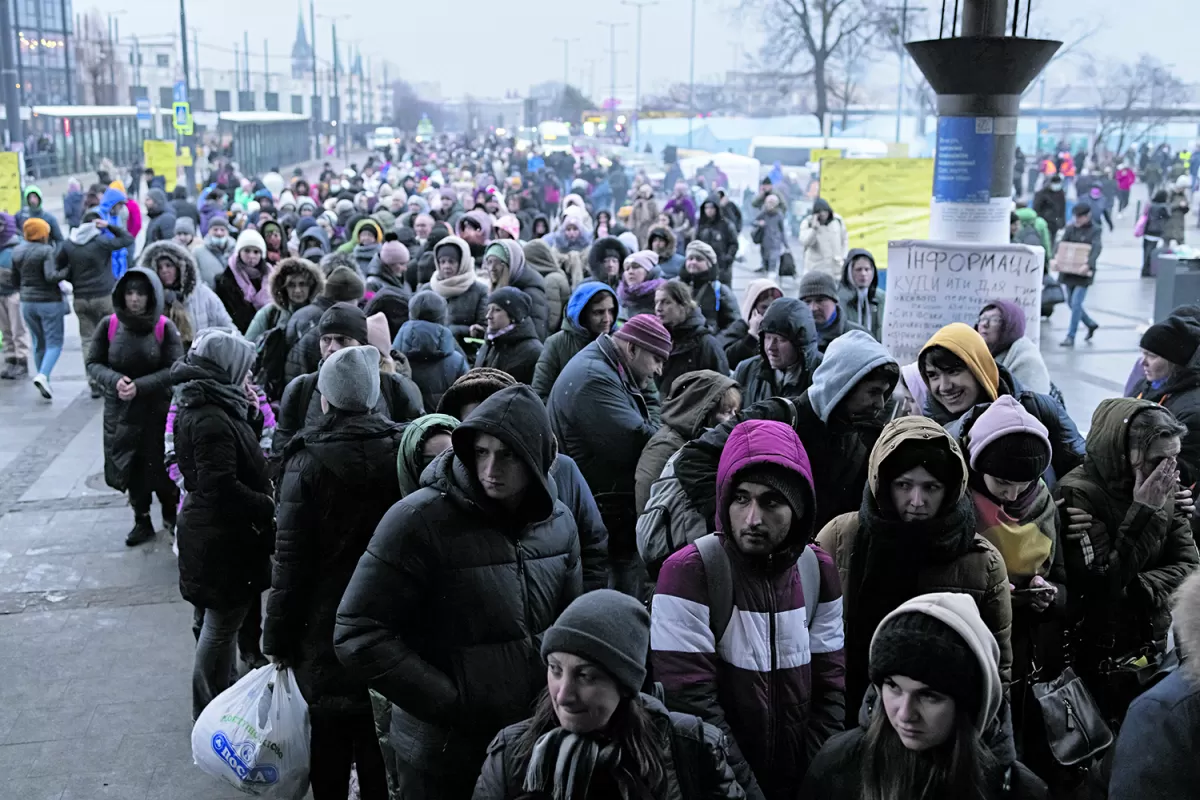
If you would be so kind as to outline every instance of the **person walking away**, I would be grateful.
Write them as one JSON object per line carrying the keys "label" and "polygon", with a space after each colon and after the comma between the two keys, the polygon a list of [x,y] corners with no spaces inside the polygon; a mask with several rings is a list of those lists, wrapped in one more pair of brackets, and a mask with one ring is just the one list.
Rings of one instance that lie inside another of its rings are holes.
{"label": "person walking away", "polygon": [[617,296],[608,285],[592,281],[580,284],[572,293],[565,308],[562,329],[547,339],[535,368],[532,387],[541,399],[546,402],[557,378],[572,357],[602,334],[610,333],[617,314]]}
{"label": "person walking away", "polygon": [[1181,449],[1177,461],[1182,485],[1191,487],[1200,481],[1200,365],[1197,361],[1197,354],[1200,350],[1200,321],[1174,312],[1167,319],[1148,328],[1141,338],[1143,376],[1129,396],[1154,402],[1167,409],[1188,430],[1181,438]]}
{"label": "person walking away", "polygon": [[64,238],[56,216],[45,209],[42,193],[38,186],[31,184],[25,187],[23,196],[25,203],[17,218],[18,224],[23,227],[24,223],[30,219],[38,219],[44,221],[49,227],[48,241],[56,247],[62,242]]}
{"label": "person walking away", "polygon": [[336,656],[352,676],[365,681],[393,704],[384,739],[399,746],[391,765],[398,796],[463,800],[469,798],[495,731],[524,718],[540,688],[539,641],[581,590],[580,545],[575,523],[565,505],[558,501],[549,474],[556,447],[544,406],[527,386],[513,386],[486,398],[452,433],[452,450],[436,458],[422,477],[423,488],[405,497],[385,514],[353,574],[338,609],[333,639]]}
{"label": "person walking away", "polygon": [[[753,419],[735,427],[721,456],[716,481],[718,521],[716,537],[705,537],[668,557],[659,575],[651,615],[651,662],[656,679],[663,683],[668,709],[696,715],[721,729],[728,739],[732,769],[749,797],[790,798],[823,742],[844,727],[844,663],[840,581],[830,556],[811,545],[815,507],[814,484],[806,451],[790,425]],[[765,624],[745,624],[752,616]],[[695,608],[710,610],[705,616],[693,612]],[[770,654],[770,658],[754,658],[753,653]]]}
{"label": "person walking away", "polygon": [[1147,665],[1157,664],[1165,650],[1170,622],[1169,598],[1200,563],[1192,533],[1189,514],[1182,509],[1178,474],[1181,439],[1188,431],[1167,409],[1145,400],[1116,398],[1103,400],[1092,417],[1084,463],[1060,479],[1054,491],[1069,519],[1065,560],[1072,597],[1068,617],[1075,630],[1073,661],[1077,673],[1091,690],[1106,719],[1119,723],[1140,688],[1110,666],[1143,657]]}
{"label": "person walking away", "polygon": [[1067,333],[1059,346],[1066,347],[1074,347],[1078,327],[1081,321],[1087,329],[1086,341],[1091,341],[1099,325],[1086,311],[1084,303],[1088,289],[1093,283],[1099,254],[1102,248],[1102,231],[1100,226],[1094,222],[1090,208],[1087,204],[1079,203],[1073,208],[1074,222],[1065,229],[1062,242],[1071,242],[1090,246],[1088,257],[1089,274],[1083,275],[1060,273],[1059,279],[1068,293],[1068,302],[1071,309],[1071,315]]}
{"label": "person walking away", "polygon": [[687,246],[684,267],[678,278],[691,287],[693,299],[702,312],[708,329],[715,335],[723,331],[741,317],[734,291],[719,279],[719,257],[715,250],[704,242],[692,242]]}
{"label": "person walking away", "polygon": [[886,297],[886,292],[878,287],[878,270],[873,256],[868,250],[855,248],[848,253],[843,266],[841,278],[835,299],[847,322],[860,326],[878,341],[882,341],[882,334]]}
{"label": "person walking away", "polygon": [[565,797],[674,797],[730,800],[745,797],[729,765],[721,730],[690,715],[669,712],[658,699],[640,692],[646,679],[645,654],[651,638],[647,612],[637,601],[612,590],[600,589],[577,598],[547,632],[539,648],[547,673],[531,717],[502,729],[491,743],[472,800],[516,800],[561,794]]}
{"label": "person walking away", "polygon": [[69,231],[82,225],[82,217],[84,210],[84,195],[80,181],[73,176],[68,179],[66,192],[63,196],[63,212]]}
{"label": "person walking away", "polygon": [[180,334],[184,350],[189,350],[192,342],[201,331],[212,328],[234,331],[233,323],[216,293],[197,280],[197,269],[195,260],[187,249],[170,240],[155,242],[142,251],[141,266],[156,272],[164,288],[164,313],[175,325]]}
{"label": "person walking away", "polygon": [[1004,704],[1000,647],[969,596],[948,591],[915,596],[885,616],[873,632],[869,646],[869,679],[878,698],[859,723],[828,740],[811,764],[798,796],[834,800],[858,800],[865,797],[940,797],[1025,800],[1045,800],[1050,795],[1044,782],[1012,756],[997,760],[984,735],[1000,723]]}
{"label": "person walking away", "polygon": [[806,275],[816,271],[837,278],[841,272],[849,250],[848,241],[848,233],[842,218],[834,212],[827,201],[819,197],[813,204],[812,211],[800,224],[799,240],[804,250],[804,271]]}
{"label": "person walking away", "polygon": [[429,290],[417,292],[409,304],[409,320],[402,325],[393,342],[392,349],[405,355],[411,368],[413,381],[421,391],[423,406],[426,410],[437,408],[443,395],[456,380],[468,371],[469,365],[446,324],[448,306],[441,296]]}
{"label": "person walking away", "polygon": [[258,443],[262,422],[246,383],[255,358],[254,347],[238,335],[212,329],[199,337],[188,357],[172,369],[178,404],[174,433],[176,455],[186,494],[179,516],[179,582],[182,598],[193,605],[197,638],[192,677],[192,715],[195,720],[206,706],[234,682],[238,632],[249,608],[270,584],[270,557],[274,544],[274,504],[267,463]]}
{"label": "person walking away", "polygon": [[0,342],[3,346],[4,366],[0,373],[0,379],[13,380],[27,378],[30,349],[30,336],[25,326],[20,306],[20,294],[14,286],[13,255],[16,248],[24,241],[18,234],[15,217],[0,211]]}
{"label": "person walking away", "polygon": [[266,245],[261,234],[252,229],[246,229],[238,235],[234,253],[229,258],[227,267],[217,280],[215,290],[240,333],[245,333],[258,310],[271,303],[269,268],[265,260]]}
{"label": "person walking away", "polygon": [[487,325],[485,340],[476,357],[475,367],[488,367],[506,372],[520,383],[528,384],[532,381],[535,368],[543,349],[542,343],[538,340],[531,314],[530,296],[511,285],[495,290],[489,295],[486,315]]}
{"label": "person walking away", "polygon": [[1027,207],[1019,202],[1012,214],[1016,223],[1015,235],[1011,237],[1011,241],[1042,247],[1043,252],[1045,269],[1049,268],[1050,257],[1053,251],[1053,238],[1050,227],[1044,219],[1039,216],[1034,209]]}
{"label": "person walking away", "polygon": [[64,319],[69,309],[58,283],[67,276],[67,269],[57,267],[54,248],[49,242],[51,228],[44,219],[35,216],[26,220],[23,226],[24,240],[12,252],[11,286],[19,296],[22,319],[31,336],[37,373],[32,382],[46,401],[51,400],[53,396],[50,384],[50,376],[63,348],[64,332]]}
{"label": "person walking away", "polygon": [[781,201],[778,193],[772,192],[766,195],[762,203],[762,210],[755,222],[755,229],[752,234],[752,240],[760,245],[761,266],[755,272],[778,274],[780,269],[780,260],[783,254],[789,251],[785,222],[784,210],[780,207]]}
{"label": "person walking away", "polygon": [[1026,316],[1024,310],[1014,302],[1006,300],[996,300],[990,302],[982,308],[975,328],[987,345],[988,349],[998,366],[1006,368],[1012,377],[1023,386],[1038,394],[1051,394],[1053,390],[1048,370],[1037,346],[1024,336],[1026,328]]}
{"label": "person walking away", "polygon": [[711,370],[721,374],[729,374],[729,368],[724,352],[706,324],[703,313],[692,298],[691,291],[686,283],[676,279],[662,285],[655,294],[655,313],[659,320],[670,333],[672,344],[671,352],[657,381],[657,387],[660,398],[668,395],[674,382],[685,374],[698,370]]}
{"label": "person walking away", "polygon": [[839,291],[835,278],[824,272],[806,271],[800,283],[799,292],[800,300],[807,304],[812,314],[819,338],[818,350],[824,353],[832,341],[849,331],[856,330],[867,332],[862,326],[847,319],[847,314],[838,301]]}
{"label": "person walking away", "polygon": [[374,411],[379,392],[379,353],[374,347],[360,346],[338,350],[323,365],[318,380],[322,404],[329,412],[318,426],[304,430],[290,442],[278,493],[277,525],[271,583],[264,623],[263,651],[276,665],[293,667],[297,683],[307,703],[311,727],[310,779],[314,798],[347,798],[351,765],[355,766],[362,800],[387,800],[387,783],[365,682],[351,676],[334,654],[333,635],[338,604],[381,518],[401,496],[395,467],[402,428]]}
{"label": "person walking away", "polygon": [[1163,234],[1163,239],[1169,244],[1173,242],[1177,245],[1185,244],[1186,217],[1190,210],[1189,197],[1192,179],[1190,175],[1181,175],[1175,181],[1168,194],[1167,207],[1171,215],[1164,225]]}
{"label": "person walking away", "polygon": [[1158,190],[1153,196],[1144,213],[1145,223],[1142,230],[1143,246],[1143,259],[1141,277],[1152,277],[1152,258],[1155,251],[1167,244],[1164,238],[1171,215],[1171,211],[1168,202],[1168,193],[1164,190]]}
{"label": "person walking away", "polygon": [[1136,174],[1127,162],[1122,161],[1114,176],[1117,185],[1118,217],[1122,215],[1129,203],[1131,189],[1136,182]]}
{"label": "person walking away", "polygon": [[654,196],[654,189],[648,182],[637,187],[637,196],[633,203],[630,219],[630,224],[633,231],[637,236],[640,247],[646,248],[650,247],[649,237],[650,231],[659,215],[660,210]]}
{"label": "person walking away", "polygon": [[89,378],[102,388],[104,395],[104,434],[105,482],[111,489],[127,493],[136,521],[125,541],[127,546],[136,546],[154,538],[155,532],[150,516],[152,495],[157,495],[161,507],[164,531],[171,536],[175,531],[179,491],[166,472],[163,455],[166,420],[171,400],[172,366],[184,356],[180,333],[173,323],[164,316],[164,291],[158,277],[149,269],[139,267],[130,270],[118,280],[113,291],[113,313],[97,326],[87,349],[85,362]]}

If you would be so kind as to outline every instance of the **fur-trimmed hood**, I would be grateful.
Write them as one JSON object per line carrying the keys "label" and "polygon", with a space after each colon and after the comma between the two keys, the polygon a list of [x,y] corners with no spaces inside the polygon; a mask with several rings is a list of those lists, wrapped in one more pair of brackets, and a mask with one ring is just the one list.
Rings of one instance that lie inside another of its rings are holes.
{"label": "fur-trimmed hood", "polygon": [[310,303],[322,293],[325,282],[325,276],[320,266],[307,259],[293,257],[282,259],[270,276],[270,289],[273,302],[281,309],[286,309],[290,307],[285,287],[286,280],[295,274],[307,273],[312,281],[312,288],[309,298]]}
{"label": "fur-trimmed hood", "polygon": [[186,248],[172,240],[162,240],[145,247],[139,261],[139,265],[157,274],[157,262],[164,257],[174,262],[180,274],[178,288],[174,290],[177,298],[181,301],[186,301],[195,289],[197,278],[197,262],[191,252]]}

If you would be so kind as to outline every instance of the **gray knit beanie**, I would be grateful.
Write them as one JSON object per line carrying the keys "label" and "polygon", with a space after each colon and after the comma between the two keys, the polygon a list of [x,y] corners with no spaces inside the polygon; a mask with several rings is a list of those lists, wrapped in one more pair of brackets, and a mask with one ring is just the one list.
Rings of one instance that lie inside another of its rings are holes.
{"label": "gray knit beanie", "polygon": [[343,411],[363,413],[373,410],[380,396],[380,353],[376,348],[369,346],[356,346],[341,349],[330,355],[320,366],[317,385],[318,390],[331,406]]}
{"label": "gray knit beanie", "polygon": [[640,691],[646,677],[646,661],[649,649],[649,616],[644,606],[633,597],[614,590],[600,589],[585,593],[573,601],[544,635],[540,652],[544,661],[550,653],[563,652],[581,657],[600,666],[611,675],[626,694],[633,695]]}

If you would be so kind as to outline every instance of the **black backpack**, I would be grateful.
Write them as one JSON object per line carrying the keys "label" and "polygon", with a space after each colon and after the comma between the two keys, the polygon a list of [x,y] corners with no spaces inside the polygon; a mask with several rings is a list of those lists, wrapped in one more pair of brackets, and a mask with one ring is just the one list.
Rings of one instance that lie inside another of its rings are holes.
{"label": "black backpack", "polygon": [[287,339],[286,326],[277,324],[282,312],[274,307],[268,315],[269,328],[260,338],[256,344],[257,355],[254,373],[255,383],[262,387],[269,400],[275,403],[279,402],[286,386],[285,369],[290,346]]}

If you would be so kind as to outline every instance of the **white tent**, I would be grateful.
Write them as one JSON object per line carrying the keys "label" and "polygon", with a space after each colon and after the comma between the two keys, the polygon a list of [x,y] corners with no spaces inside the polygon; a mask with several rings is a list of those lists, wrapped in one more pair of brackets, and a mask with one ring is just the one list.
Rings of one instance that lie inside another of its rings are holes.
{"label": "white tent", "polygon": [[730,190],[734,197],[740,199],[742,192],[747,189],[755,191],[759,185],[761,164],[757,159],[731,153],[713,153],[681,159],[679,165],[685,177],[691,178],[711,161],[728,177]]}

